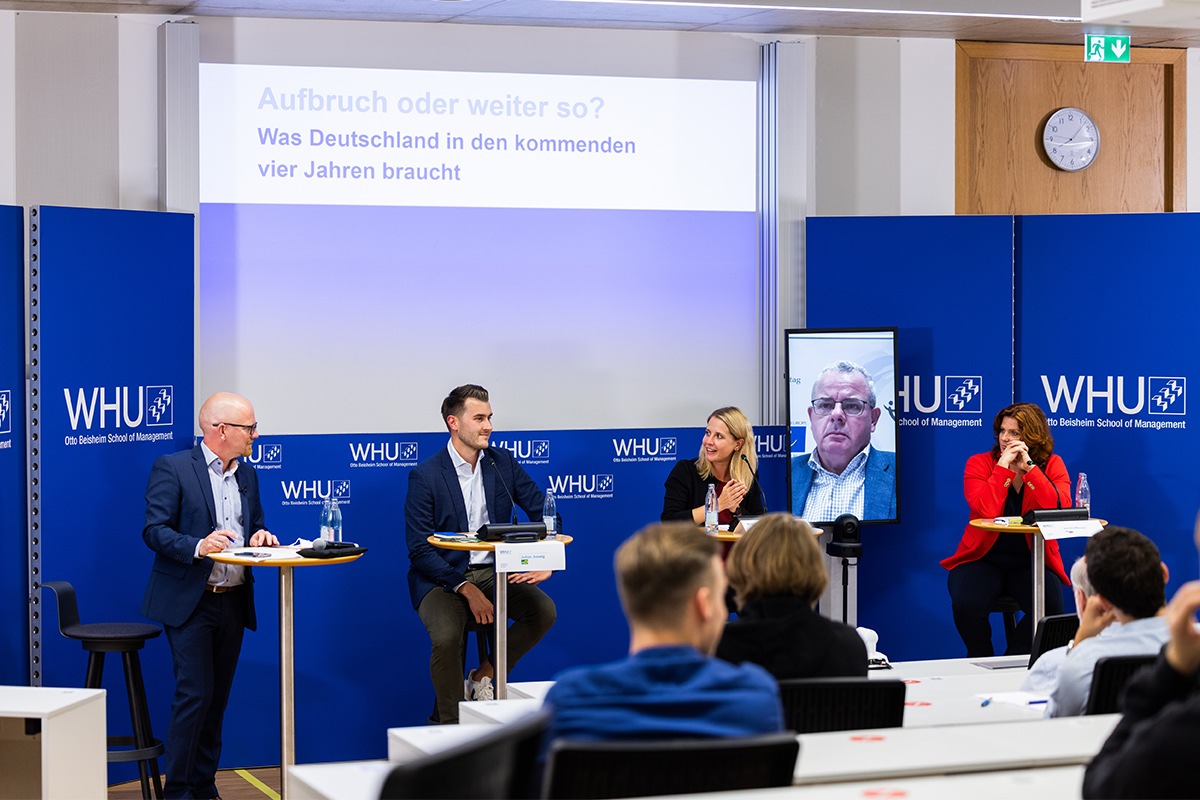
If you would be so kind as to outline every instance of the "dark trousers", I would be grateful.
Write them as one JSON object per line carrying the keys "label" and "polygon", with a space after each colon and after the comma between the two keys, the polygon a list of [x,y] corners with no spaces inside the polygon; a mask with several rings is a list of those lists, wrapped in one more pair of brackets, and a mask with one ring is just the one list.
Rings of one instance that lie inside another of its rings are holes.
{"label": "dark trousers", "polygon": [[173,659],[176,687],[165,745],[165,773],[164,797],[169,798],[213,798],[218,796],[215,780],[222,744],[222,725],[244,634],[246,619],[246,592],[244,588],[220,594],[206,591],[192,616],[179,627],[164,626]]}
{"label": "dark trousers", "polygon": [[[955,625],[967,649],[968,658],[994,656],[989,615],[998,598],[1008,595],[1016,599],[1024,613],[1014,633],[1013,641],[1008,641],[1006,655],[1028,654],[1031,649],[1033,631],[1032,606],[1032,575],[1030,554],[992,553],[979,560],[961,564],[949,571],[948,582]],[[1048,567],[1045,578],[1045,613],[1049,615],[1060,614],[1063,608],[1062,583]]]}
{"label": "dark trousers", "polygon": [[[464,699],[463,666],[463,643],[465,627],[472,618],[467,600],[457,594],[434,588],[423,598],[418,608],[418,613],[431,638],[430,672],[436,696],[437,717],[433,721],[443,724],[458,723],[458,702]],[[508,616],[512,622],[507,635],[507,655],[509,671],[543,637],[557,619],[554,601],[538,587],[525,584],[508,584]],[[495,574],[490,564],[468,569],[467,579],[494,601]]]}

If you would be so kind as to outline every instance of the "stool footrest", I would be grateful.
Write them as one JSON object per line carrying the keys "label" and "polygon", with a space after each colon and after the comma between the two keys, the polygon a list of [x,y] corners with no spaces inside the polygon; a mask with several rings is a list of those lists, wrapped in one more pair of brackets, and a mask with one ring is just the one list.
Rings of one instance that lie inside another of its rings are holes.
{"label": "stool footrest", "polygon": [[113,750],[112,747],[133,747],[136,743],[134,736],[111,736],[106,738],[109,749],[106,760],[110,763],[120,763],[132,761],[143,761],[153,759],[162,755],[164,751],[164,744],[159,740],[154,740],[146,747],[138,749],[123,750]]}

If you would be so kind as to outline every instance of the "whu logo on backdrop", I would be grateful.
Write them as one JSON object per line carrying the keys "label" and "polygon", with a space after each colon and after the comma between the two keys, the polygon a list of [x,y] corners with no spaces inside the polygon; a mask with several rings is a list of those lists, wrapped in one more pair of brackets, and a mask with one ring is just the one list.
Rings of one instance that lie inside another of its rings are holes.
{"label": "whu logo on backdrop", "polygon": [[113,428],[163,427],[173,425],[173,385],[148,385],[142,386],[91,387],[90,391],[84,388],[77,388],[73,397],[71,388],[64,388],[63,392],[71,429],[78,432],[81,423],[85,430]]}
{"label": "whu logo on backdrop", "polygon": [[554,475],[548,476],[548,486],[559,498],[593,498],[612,497],[614,492],[614,479],[612,474],[577,474],[573,475]]}
{"label": "whu logo on backdrop", "polygon": [[281,480],[280,484],[284,497],[284,504],[296,505],[313,504],[318,504],[327,499],[335,499],[340,502],[348,502],[351,498],[351,482],[347,480]]}
{"label": "whu logo on backdrop", "polygon": [[677,437],[631,437],[612,440],[616,456],[624,458],[639,457],[666,459],[667,458],[677,458]]}
{"label": "whu logo on backdrop", "polygon": [[255,443],[250,456],[245,456],[243,460],[259,468],[268,467],[277,467],[282,466],[282,444],[269,444]]}
{"label": "whu logo on backdrop", "polygon": [[12,422],[11,403],[11,390],[0,390],[0,434],[10,434]]}
{"label": "whu logo on backdrop", "polygon": [[933,378],[925,384],[932,389],[927,393],[922,390],[922,375],[905,375],[902,379],[901,388],[897,393],[900,400],[900,412],[905,415],[915,410],[920,413],[929,414],[941,411],[952,414],[983,414],[983,376],[927,376]]}
{"label": "whu logo on backdrop", "polygon": [[349,447],[353,464],[387,464],[415,465],[418,460],[418,446],[416,442],[350,442]]}
{"label": "whu logo on backdrop", "polygon": [[493,446],[510,451],[519,462],[540,464],[549,463],[550,457],[550,441],[545,439],[529,440],[501,440],[493,442]]}
{"label": "whu logo on backdrop", "polygon": [[756,433],[755,442],[755,450],[758,457],[763,458],[779,457],[787,454],[788,437],[785,433],[771,434]]}
{"label": "whu logo on backdrop", "polygon": [[1050,413],[1076,413],[1082,399],[1087,414],[1104,413],[1111,415],[1118,412],[1128,416],[1137,415],[1144,410],[1153,415],[1186,416],[1186,378],[1180,376],[1170,377],[1082,376],[1074,376],[1073,383],[1066,375],[1058,375],[1054,381],[1047,375],[1040,375]]}

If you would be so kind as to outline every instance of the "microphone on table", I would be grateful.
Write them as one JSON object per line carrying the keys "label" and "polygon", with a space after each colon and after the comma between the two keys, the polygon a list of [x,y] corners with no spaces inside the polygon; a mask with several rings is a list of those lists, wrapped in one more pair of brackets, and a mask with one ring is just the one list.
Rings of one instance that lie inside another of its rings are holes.
{"label": "microphone on table", "polygon": [[497,476],[500,480],[507,496],[510,502],[510,506],[512,510],[511,524],[516,525],[518,522],[515,500],[504,479],[501,472],[498,468],[495,459],[489,455],[489,464],[495,471]]}
{"label": "microphone on table", "polygon": [[740,456],[752,473],[755,485],[759,488],[760,497],[762,508],[762,513],[767,514],[767,508],[765,500],[765,492],[763,488],[756,472],[745,453],[741,453]]}
{"label": "microphone on table", "polygon": [[337,542],[319,538],[313,542],[312,548],[317,551],[326,550],[332,550],[354,548],[360,547],[357,543],[349,542]]}

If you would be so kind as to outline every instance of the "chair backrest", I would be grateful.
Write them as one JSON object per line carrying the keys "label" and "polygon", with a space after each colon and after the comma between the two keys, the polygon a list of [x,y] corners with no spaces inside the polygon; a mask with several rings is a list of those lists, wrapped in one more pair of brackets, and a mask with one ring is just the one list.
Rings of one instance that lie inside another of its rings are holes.
{"label": "chair backrest", "polygon": [[906,686],[902,681],[894,679],[875,680],[863,677],[783,679],[779,684],[784,713],[785,725],[797,733],[900,727],[903,721]]}
{"label": "chair backrest", "polygon": [[58,611],[57,617],[59,630],[62,635],[69,638],[75,638],[68,632],[80,625],[76,593],[72,585],[65,581],[48,581],[42,583],[42,589],[48,589],[56,595]]}
{"label": "chair backrest", "polygon": [[1158,655],[1104,657],[1098,660],[1094,668],[1088,701],[1084,714],[1089,715],[1115,713],[1119,711],[1118,702],[1121,694],[1128,680],[1144,666],[1154,663]]}
{"label": "chair backrest", "polygon": [[1065,646],[1069,642],[1074,639],[1079,625],[1079,616],[1074,613],[1044,616],[1038,623],[1028,665],[1031,669],[1041,655],[1050,650]]}
{"label": "chair backrest", "polygon": [[749,737],[712,739],[603,741],[555,740],[548,753],[542,797],[566,800],[574,798],[620,798],[778,787],[792,785],[799,744],[791,732]]}
{"label": "chair backrest", "polygon": [[442,752],[399,764],[392,768],[381,789],[380,800],[400,800],[404,798],[463,798],[467,800],[491,798],[529,798],[536,792],[536,765],[542,739],[549,726],[551,717],[549,711],[542,710],[513,723],[496,726],[479,726],[496,730],[484,733],[477,739]]}

